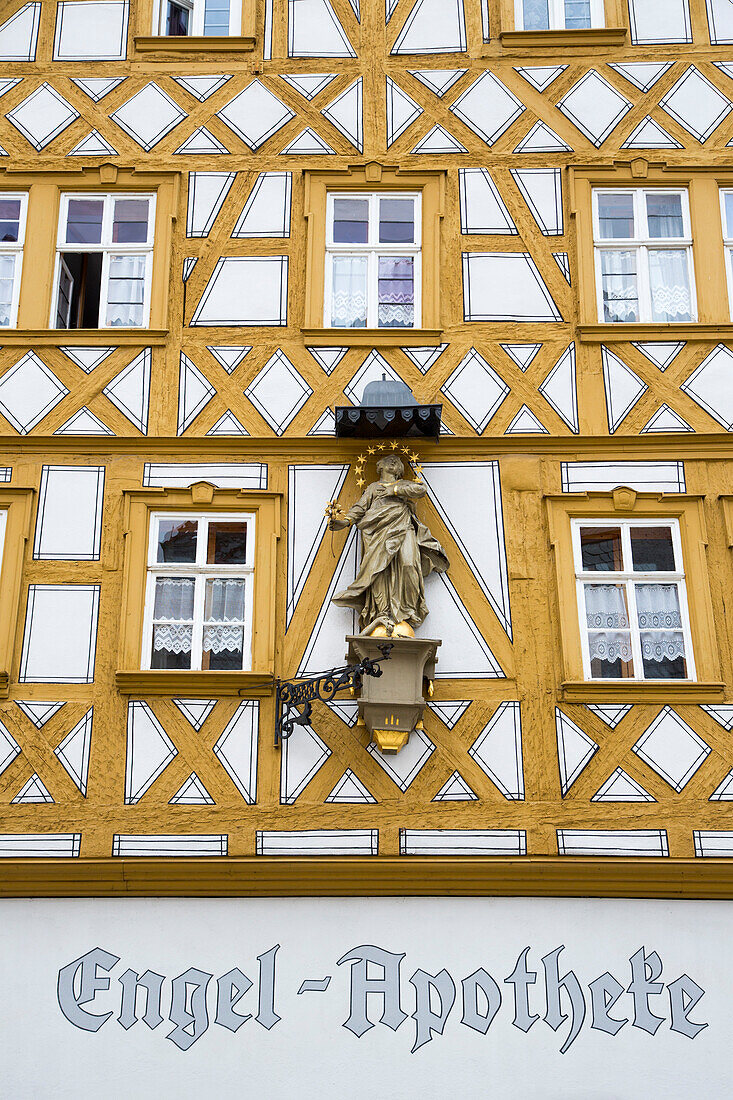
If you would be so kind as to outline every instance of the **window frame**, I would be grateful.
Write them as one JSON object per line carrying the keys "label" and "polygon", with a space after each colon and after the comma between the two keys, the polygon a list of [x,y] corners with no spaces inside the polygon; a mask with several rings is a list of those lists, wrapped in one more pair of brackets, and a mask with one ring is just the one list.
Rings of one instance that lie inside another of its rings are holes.
{"label": "window frame", "polygon": [[[679,524],[677,519],[636,517],[632,519],[612,517],[605,521],[596,517],[591,519],[576,517],[571,520],[571,532],[575,573],[577,610],[585,680],[595,683],[661,682],[645,676],[640,637],[642,632],[638,622],[635,586],[645,583],[676,584],[678,593],[687,670],[686,677],[663,679],[663,683],[697,682],[688,603],[686,577]],[[626,592],[633,665],[636,674],[631,677],[596,677],[592,674],[586,613],[585,587],[587,583],[623,585]],[[671,531],[676,570],[672,572],[644,572],[625,569],[620,571],[591,571],[583,569],[580,537],[582,529],[605,528],[619,528],[621,532],[623,565],[632,565],[630,532],[632,528],[667,528]]]}
{"label": "window frame", "polygon": [[26,231],[29,195],[29,191],[10,191],[0,190],[0,201],[20,199],[20,209],[17,242],[0,242],[0,256],[9,255],[14,255],[13,285],[8,325],[0,325],[0,333],[17,328]]}
{"label": "window frame", "polygon": [[[202,37],[222,37],[217,35],[208,36],[204,34],[205,0],[175,0],[182,7],[187,8],[191,13],[188,33],[182,36],[168,35],[165,29],[167,22],[167,8],[168,0],[155,0],[153,15],[153,36],[168,39]],[[242,6],[240,0],[229,0],[229,27],[225,37],[238,37],[242,35]]]}
{"label": "window frame", "polygon": [[[524,10],[525,0],[514,0],[515,27],[519,31],[525,31],[539,33],[550,31],[566,31],[566,13],[565,6],[566,0],[548,0],[549,18],[549,26],[545,28],[524,28]],[[604,29],[606,25],[606,17],[604,0],[589,0],[591,12],[591,22],[589,28],[570,28],[569,30],[583,31],[597,29]]]}
{"label": "window frame", "polygon": [[[102,255],[102,267],[100,283],[100,304],[96,330],[141,332],[149,327],[152,303],[153,270],[157,205],[157,191],[100,190],[82,191],[60,191],[51,311],[49,327],[57,331],[79,331],[79,329],[57,329],[62,253],[93,253]],[[108,303],[110,256],[145,256],[143,319],[139,326],[105,324]],[[65,241],[69,202],[78,199],[89,201],[100,198],[104,201],[101,242],[76,246]],[[148,235],[145,242],[117,246],[111,241],[115,202],[122,200],[143,200],[149,200],[148,221]]]}
{"label": "window frame", "polygon": [[728,220],[725,199],[728,194],[733,200],[733,186],[720,185],[719,191],[721,214],[722,238],[727,281],[729,310],[730,318],[733,319],[733,224],[729,225]]}
{"label": "window frame", "polygon": [[[215,671],[202,669],[203,656],[204,602],[207,579],[222,577],[245,580],[242,661],[241,671],[250,671],[252,667],[252,648],[256,538],[256,514],[238,511],[222,513],[196,510],[188,510],[180,512],[157,511],[150,514],[145,599],[140,666],[142,670],[152,670],[152,643],[154,623],[154,606],[157,576],[195,577],[191,669],[182,671],[204,672]],[[208,525],[212,522],[243,522],[247,524],[246,563],[232,566],[209,564],[202,560],[206,555],[207,540],[198,536],[196,561],[192,563],[172,563],[158,562],[156,554],[158,525],[161,520],[192,520]]]}
{"label": "window frame", "polygon": [[[341,328],[331,324],[333,276],[333,259],[337,256],[365,256],[367,260],[367,314],[365,326],[353,326],[358,331],[369,330],[410,332],[421,327],[422,315],[422,196],[420,191],[352,191],[346,196],[339,190],[329,190],[326,196],[326,224],[323,322],[324,328]],[[414,320],[411,326],[378,326],[378,262],[381,255],[413,256]],[[374,231],[378,237],[379,215],[379,204],[382,198],[399,199],[410,199],[414,201],[414,242],[408,245],[398,244],[369,243]],[[345,197],[352,199],[367,199],[369,203],[368,244],[336,243],[333,239],[334,209],[335,201]]]}
{"label": "window frame", "polygon": [[[637,325],[697,324],[699,315],[694,259],[694,241],[691,216],[689,186],[611,186],[592,186],[591,197],[593,264],[595,279],[597,324],[614,325],[622,324]],[[666,251],[682,251],[686,252],[690,295],[691,316],[689,321],[671,322],[653,319],[648,256],[649,251]],[[604,309],[601,256],[602,251],[637,252],[637,286],[639,314],[637,321],[613,321],[605,318]],[[681,195],[684,236],[680,238],[653,238],[648,235],[646,204],[642,200],[647,194],[660,192]],[[604,238],[600,237],[599,200],[600,195],[618,194],[632,192],[635,236],[628,238]],[[637,232],[642,226],[647,230],[645,235]]]}

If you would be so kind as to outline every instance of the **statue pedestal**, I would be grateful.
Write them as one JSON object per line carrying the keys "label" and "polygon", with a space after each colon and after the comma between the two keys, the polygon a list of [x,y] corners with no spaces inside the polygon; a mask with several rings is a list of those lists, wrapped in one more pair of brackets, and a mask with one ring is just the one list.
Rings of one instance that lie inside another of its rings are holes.
{"label": "statue pedestal", "polygon": [[360,715],[381,752],[395,755],[406,745],[410,734],[421,723],[425,704],[424,683],[433,680],[440,640],[396,637],[390,638],[353,635],[346,638],[348,645],[347,661],[353,665],[366,658],[377,660],[383,659],[378,646],[390,642],[393,646],[389,660],[382,660],[380,677],[365,676],[358,700]]}

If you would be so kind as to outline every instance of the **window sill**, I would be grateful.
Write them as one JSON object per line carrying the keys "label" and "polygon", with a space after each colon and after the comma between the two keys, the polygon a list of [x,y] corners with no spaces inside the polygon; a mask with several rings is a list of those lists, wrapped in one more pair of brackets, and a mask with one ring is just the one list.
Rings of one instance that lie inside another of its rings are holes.
{"label": "window sill", "polygon": [[136,36],[134,42],[136,53],[154,56],[194,57],[198,60],[212,54],[248,53],[255,50],[256,42],[255,36],[159,36]]}
{"label": "window sill", "polygon": [[567,47],[576,50],[584,48],[609,47],[620,47],[625,44],[628,30],[624,27],[610,28],[593,28],[585,30],[554,30],[532,31],[520,30],[504,31],[499,34],[499,39],[503,47],[510,49],[518,49],[535,48],[554,49]]}
{"label": "window sill", "polygon": [[581,343],[606,343],[636,341],[683,341],[702,342],[728,340],[733,339],[733,323],[710,324],[691,322],[693,323],[673,324],[622,323],[614,324],[580,324],[577,329],[577,334]]}
{"label": "window sill", "polygon": [[0,329],[0,342],[2,346],[37,345],[60,346],[87,345],[98,345],[102,339],[117,346],[140,345],[153,346],[166,344],[169,333],[169,329],[129,328],[104,328],[100,329]]}
{"label": "window sill", "polygon": [[301,328],[301,333],[308,344],[315,346],[339,346],[368,347],[384,346],[388,347],[401,346],[415,347],[436,346],[442,342],[443,329],[390,329],[368,328],[357,329],[347,328],[320,328]]}
{"label": "window sill", "polygon": [[115,677],[116,686],[122,695],[161,695],[172,696],[204,693],[209,697],[235,696],[248,697],[265,697],[274,694],[274,676],[268,673],[245,671],[117,670]]}
{"label": "window sill", "polygon": [[597,680],[593,681],[563,681],[560,690],[560,701],[570,703],[622,704],[627,703],[663,703],[708,704],[724,702],[725,696],[725,684],[717,682],[663,681],[631,682],[619,683]]}

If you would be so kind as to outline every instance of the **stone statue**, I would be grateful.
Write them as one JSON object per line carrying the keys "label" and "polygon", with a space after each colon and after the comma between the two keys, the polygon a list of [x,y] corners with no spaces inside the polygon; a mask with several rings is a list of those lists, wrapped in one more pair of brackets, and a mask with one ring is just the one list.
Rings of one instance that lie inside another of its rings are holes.
{"label": "stone statue", "polygon": [[335,604],[360,612],[361,634],[413,637],[413,627],[421,624],[428,614],[423,581],[432,571],[446,572],[450,565],[442,547],[415,515],[415,503],[427,493],[423,482],[404,479],[404,465],[398,456],[389,454],[377,462],[379,481],[371,483],[346,515],[334,509],[330,514],[330,530],[337,530],[354,525],[361,531],[363,546],[361,569],[354,582],[332,599]]}

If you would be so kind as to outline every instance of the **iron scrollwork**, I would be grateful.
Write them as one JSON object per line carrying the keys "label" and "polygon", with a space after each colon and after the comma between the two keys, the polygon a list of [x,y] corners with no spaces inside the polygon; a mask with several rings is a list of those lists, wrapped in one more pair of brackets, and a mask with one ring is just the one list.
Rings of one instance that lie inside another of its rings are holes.
{"label": "iron scrollwork", "polygon": [[394,644],[385,643],[378,647],[383,656],[379,659],[365,658],[357,664],[330,670],[310,679],[276,680],[276,709],[275,748],[290,736],[296,726],[310,726],[314,701],[330,702],[342,690],[351,690],[355,695],[361,688],[364,676],[381,677],[381,661],[389,659]]}

